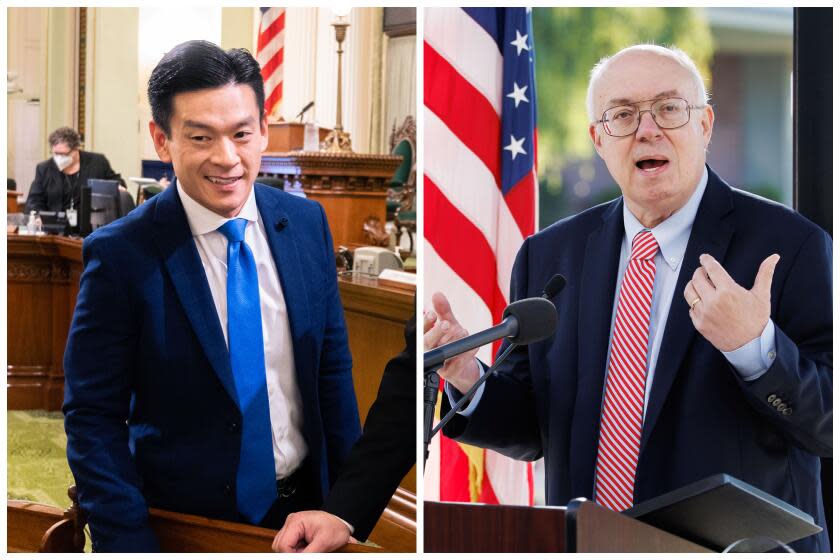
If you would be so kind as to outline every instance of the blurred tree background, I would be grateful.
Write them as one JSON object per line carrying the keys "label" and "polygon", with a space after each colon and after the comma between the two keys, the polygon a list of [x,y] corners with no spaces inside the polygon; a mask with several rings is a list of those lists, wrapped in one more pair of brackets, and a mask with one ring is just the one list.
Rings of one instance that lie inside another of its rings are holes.
{"label": "blurred tree background", "polygon": [[[602,58],[632,44],[647,43],[679,47],[694,59],[704,77],[710,76],[709,66],[714,49],[710,28],[702,12],[695,8],[534,8],[533,13],[534,43],[536,47],[536,73],[538,105],[538,148],[540,187],[540,226],[544,227],[557,219],[619,195],[619,189],[614,183],[594,193],[591,186],[597,170],[592,161],[593,155],[597,158],[589,138],[585,101],[590,70]],[[577,184],[569,176],[569,166],[576,166],[576,175],[586,180]],[[563,190],[576,189],[575,196],[564,196]],[[707,90],[712,86],[707,79]]]}

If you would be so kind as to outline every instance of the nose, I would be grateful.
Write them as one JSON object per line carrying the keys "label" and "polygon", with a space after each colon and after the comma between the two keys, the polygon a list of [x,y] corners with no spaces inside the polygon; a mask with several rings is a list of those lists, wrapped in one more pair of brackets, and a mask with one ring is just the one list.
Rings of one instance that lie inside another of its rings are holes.
{"label": "nose", "polygon": [[215,165],[225,168],[229,168],[234,166],[239,162],[239,158],[235,143],[229,138],[225,137],[221,137],[215,144],[211,153],[210,162]]}
{"label": "nose", "polygon": [[640,113],[640,122],[636,134],[638,140],[651,140],[662,136],[662,130],[656,123],[651,112],[648,109]]}

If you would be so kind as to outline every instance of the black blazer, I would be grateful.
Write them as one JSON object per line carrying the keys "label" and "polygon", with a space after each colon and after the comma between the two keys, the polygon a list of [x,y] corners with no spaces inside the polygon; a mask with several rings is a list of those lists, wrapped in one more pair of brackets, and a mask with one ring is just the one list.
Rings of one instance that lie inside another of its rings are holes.
{"label": "black blazer", "polygon": [[[728,473],[803,510],[826,528],[820,480],[820,457],[832,457],[832,241],[825,232],[790,209],[728,186],[709,168],[709,180],[694,221],[670,309],[648,401],[636,474],[634,503],[638,503],[717,473]],[[486,383],[482,399],[469,418],[457,415],[444,431],[447,436],[525,461],[545,457],[546,500],[549,505],[566,505],[572,498],[593,496],[598,436],[611,321],[623,227],[621,198],[556,223],[525,240],[512,272],[511,301],[538,295],[552,275],[561,271],[567,278],[566,287],[556,298],[558,325],[552,338],[518,348]],[[721,353],[694,329],[682,293],[704,252],[716,258],[739,285],[752,287],[760,262],[773,253],[781,255],[772,280],[771,317],[775,325],[776,357],[770,368],[755,381],[743,381]],[[830,550],[826,531],[791,544],[797,552]],[[449,411],[449,399],[443,399],[441,415]]]}
{"label": "black blazer", "polygon": [[[38,164],[36,168],[36,176],[30,188],[24,212],[37,211],[62,211],[67,209],[64,205],[65,193],[69,186],[69,182],[51,158]],[[81,184],[85,185],[88,179],[98,179],[117,180],[125,187],[125,183],[121,176],[112,169],[106,157],[102,154],[92,152],[80,151],[80,176]]]}
{"label": "black blazer", "polygon": [[415,317],[411,316],[405,327],[406,348],[386,365],[377,397],[369,411],[362,436],[353,448],[339,476],[325,502],[323,509],[345,520],[354,526],[354,537],[363,542],[367,538],[403,477],[415,462],[416,404],[417,384],[415,380],[416,332]]}

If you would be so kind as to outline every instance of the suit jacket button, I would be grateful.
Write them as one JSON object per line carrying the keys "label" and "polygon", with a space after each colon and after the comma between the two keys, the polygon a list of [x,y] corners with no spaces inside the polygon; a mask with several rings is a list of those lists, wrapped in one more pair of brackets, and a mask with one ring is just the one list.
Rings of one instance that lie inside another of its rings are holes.
{"label": "suit jacket button", "polygon": [[779,405],[782,404],[782,400],[780,398],[776,398],[773,402],[772,405],[777,408],[779,408]]}
{"label": "suit jacket button", "polygon": [[233,489],[232,485],[228,484],[226,484],[223,489],[223,491],[224,495],[229,496],[233,493]]}
{"label": "suit jacket button", "polygon": [[782,414],[786,416],[789,416],[793,413],[792,408],[788,407],[782,411]]}
{"label": "suit jacket button", "polygon": [[235,421],[229,425],[229,431],[232,433],[236,433],[239,429],[239,423]]}
{"label": "suit jacket button", "polygon": [[777,395],[776,394],[772,394],[767,397],[767,402],[772,404],[777,397]]}

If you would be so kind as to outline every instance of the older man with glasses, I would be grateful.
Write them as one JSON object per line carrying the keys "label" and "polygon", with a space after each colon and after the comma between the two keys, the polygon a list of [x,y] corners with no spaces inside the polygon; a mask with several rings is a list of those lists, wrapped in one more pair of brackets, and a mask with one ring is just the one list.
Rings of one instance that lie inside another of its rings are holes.
{"label": "older man with glasses", "polygon": [[[696,65],[680,50],[639,44],[603,60],[592,71],[587,101],[592,143],[622,191],[622,197],[556,223],[525,241],[512,271],[511,300],[539,295],[546,282],[558,272],[567,276],[567,287],[556,299],[559,326],[551,339],[516,350],[445,432],[451,437],[528,461],[545,457],[547,503],[560,506],[581,495],[619,512],[648,499],[718,473],[727,473],[806,511],[825,529],[819,457],[832,455],[832,241],[824,231],[790,209],[729,186],[706,164],[706,149],[712,137],[714,114]],[[439,372],[448,382],[444,414],[485,368],[472,354],[449,360]],[[424,334],[427,349],[466,335],[441,293],[433,295],[435,325]],[[829,551],[826,531],[792,543],[798,551]]]}
{"label": "older man with glasses", "polygon": [[63,211],[72,207],[79,209],[81,193],[81,187],[85,185],[88,179],[97,179],[118,180],[124,189],[125,183],[121,176],[113,170],[107,158],[102,154],[80,150],[81,138],[78,132],[69,127],[61,127],[52,132],[48,138],[51,154],[50,158],[38,164],[36,168],[36,176],[29,190],[26,205],[26,212],[34,211]]}

